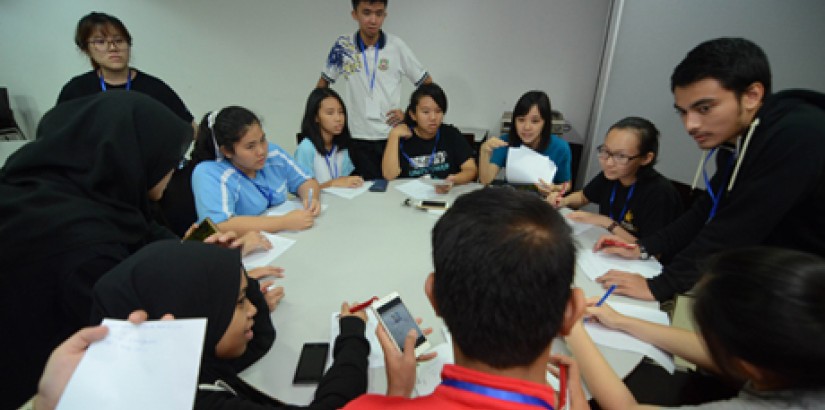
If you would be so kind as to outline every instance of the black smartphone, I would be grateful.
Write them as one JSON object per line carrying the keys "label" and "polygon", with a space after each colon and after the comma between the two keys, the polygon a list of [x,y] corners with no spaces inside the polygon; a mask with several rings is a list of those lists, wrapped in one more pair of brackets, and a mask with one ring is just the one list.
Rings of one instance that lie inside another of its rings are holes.
{"label": "black smartphone", "polygon": [[446,210],[448,206],[447,205],[446,201],[430,200],[423,200],[419,206],[419,208],[437,210]]}
{"label": "black smartphone", "polygon": [[218,228],[212,221],[209,217],[206,217],[189,235],[183,238],[183,240],[203,241],[211,235],[219,232]]}
{"label": "black smartphone", "polygon": [[324,373],[329,347],[329,343],[305,343],[302,348],[293,380],[293,384],[317,384],[321,379]]}
{"label": "black smartphone", "polygon": [[384,179],[376,179],[371,186],[370,185],[369,191],[374,192],[383,192],[387,191],[388,181]]}

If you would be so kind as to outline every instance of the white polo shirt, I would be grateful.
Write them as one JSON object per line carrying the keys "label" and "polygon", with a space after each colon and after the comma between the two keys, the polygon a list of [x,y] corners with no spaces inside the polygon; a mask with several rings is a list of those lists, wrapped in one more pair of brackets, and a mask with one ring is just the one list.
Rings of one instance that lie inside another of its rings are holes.
{"label": "white polo shirt", "polygon": [[[385,140],[391,129],[385,120],[385,113],[393,109],[405,110],[406,106],[401,106],[401,81],[404,76],[417,87],[429,74],[401,38],[382,32],[375,46],[366,47],[362,56],[359,33],[339,36],[328,54],[325,67],[321,76],[331,84],[342,77],[346,80],[346,91],[343,97],[348,113],[348,124],[353,138],[363,140]],[[371,87],[373,72],[375,79]]]}

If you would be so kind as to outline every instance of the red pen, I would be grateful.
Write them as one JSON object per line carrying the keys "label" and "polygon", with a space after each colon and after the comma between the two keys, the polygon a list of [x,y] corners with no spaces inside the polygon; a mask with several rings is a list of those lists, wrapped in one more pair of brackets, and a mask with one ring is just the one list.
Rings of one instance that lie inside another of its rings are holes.
{"label": "red pen", "polygon": [[637,247],[637,245],[635,244],[630,244],[611,239],[606,239],[602,241],[602,245],[608,247],[619,247],[627,249],[633,249]]}
{"label": "red pen", "polygon": [[370,306],[374,301],[379,300],[377,299],[379,298],[374,296],[368,300],[351,308],[350,309],[350,313],[354,313],[364,309]]}

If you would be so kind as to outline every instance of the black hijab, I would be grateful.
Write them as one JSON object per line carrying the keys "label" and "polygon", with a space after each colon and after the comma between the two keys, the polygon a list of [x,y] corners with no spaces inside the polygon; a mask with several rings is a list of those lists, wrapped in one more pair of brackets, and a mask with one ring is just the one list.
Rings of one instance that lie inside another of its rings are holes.
{"label": "black hijab", "polygon": [[[152,224],[147,192],[178,164],[192,136],[192,128],[160,103],[141,93],[112,90],[57,105],[45,115],[38,126],[37,139],[23,146],[9,158],[0,172],[0,234],[0,264],[7,266],[21,264],[78,248],[103,243],[123,244],[133,250],[145,243]],[[31,252],[35,243],[37,251]]]}
{"label": "black hijab", "polygon": [[274,340],[274,334],[267,307],[256,281],[248,279],[247,296],[258,309],[253,329],[255,336],[242,357],[235,360],[218,359],[215,355],[216,346],[230,324],[236,306],[241,280],[242,263],[239,251],[190,241],[164,240],[147,245],[103,276],[94,287],[93,296],[92,323],[97,323],[104,318],[126,319],[131,312],[138,309],[146,310],[150,319],[157,319],[169,312],[177,318],[208,318],[201,363],[199,383],[212,383],[216,380],[236,377],[237,371],[260,358],[269,348]]}

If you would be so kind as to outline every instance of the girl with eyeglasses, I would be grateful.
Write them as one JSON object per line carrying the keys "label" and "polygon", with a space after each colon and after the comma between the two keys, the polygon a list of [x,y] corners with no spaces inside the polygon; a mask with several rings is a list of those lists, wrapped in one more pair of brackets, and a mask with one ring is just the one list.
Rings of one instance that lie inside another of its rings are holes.
{"label": "girl with eyeglasses", "polygon": [[575,221],[599,226],[632,243],[639,237],[651,234],[662,228],[681,214],[683,206],[678,193],[672,183],[653,168],[657,158],[659,132],[650,121],[637,117],[627,117],[611,126],[602,145],[596,149],[602,171],[581,190],[564,196],[557,192],[551,192],[547,197],[547,201],[556,208],[565,207],[576,209],[592,202],[599,205],[599,214],[583,211],[574,211],[566,216]]}
{"label": "girl with eyeglasses", "polygon": [[[234,231],[240,234],[261,230],[271,232],[286,230],[302,230],[310,228],[321,209],[320,196],[320,187],[316,180],[298,165],[293,158],[280,147],[267,141],[259,119],[247,108],[231,106],[205,114],[200,125],[191,158],[196,165],[192,175],[192,188],[199,222],[208,216],[217,224],[221,231]],[[285,202],[289,193],[299,196],[303,203],[303,209],[294,210],[282,216],[260,215],[267,209]]]}
{"label": "girl with eyeglasses", "polygon": [[116,17],[101,12],[92,12],[79,20],[75,36],[75,44],[89,59],[93,70],[73,78],[63,86],[57,100],[57,104],[77,98],[113,89],[123,89],[144,93],[163,104],[183,120],[195,127],[194,117],[177,94],[162,80],[129,66],[131,54],[132,38],[124,24]]}

